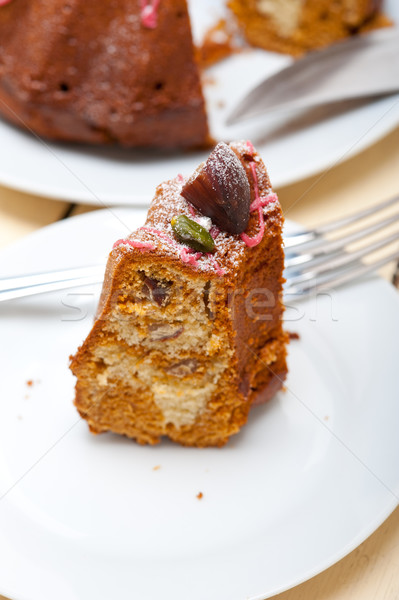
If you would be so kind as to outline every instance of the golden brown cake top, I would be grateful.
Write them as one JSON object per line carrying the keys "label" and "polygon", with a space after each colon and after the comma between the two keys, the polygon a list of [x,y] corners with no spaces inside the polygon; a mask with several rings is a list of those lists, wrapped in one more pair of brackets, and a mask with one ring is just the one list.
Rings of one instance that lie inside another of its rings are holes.
{"label": "golden brown cake top", "polygon": [[[182,191],[186,184],[196,178],[203,168],[204,162],[188,180],[181,175],[158,186],[155,197],[151,204],[145,225],[137,229],[127,239],[117,241],[113,248],[132,247],[142,252],[150,252],[156,249],[157,254],[181,261],[184,265],[212,276],[235,276],[238,272],[241,263],[256,246],[261,247],[268,236],[274,234],[274,230],[271,226],[273,219],[280,219],[280,210],[274,210],[278,201],[277,195],[273,193],[265,166],[250,142],[237,142],[229,144],[219,144],[212,154],[225,151],[228,163],[229,159],[226,148],[238,158],[243,168],[242,172],[249,183],[250,200],[248,224],[244,232],[236,234],[229,233],[196,208],[182,196]],[[180,242],[176,239],[171,223],[172,217],[183,215],[197,222],[208,230],[214,240],[216,250],[212,253],[194,251],[186,244]],[[240,186],[240,174],[232,159],[232,164],[228,165],[221,178],[224,186],[232,189]]]}

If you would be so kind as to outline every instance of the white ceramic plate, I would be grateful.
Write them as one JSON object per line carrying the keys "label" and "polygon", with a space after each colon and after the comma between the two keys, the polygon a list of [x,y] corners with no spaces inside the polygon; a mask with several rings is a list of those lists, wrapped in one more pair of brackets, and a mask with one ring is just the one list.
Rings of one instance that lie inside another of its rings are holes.
{"label": "white ceramic plate", "polygon": [[[287,310],[287,328],[300,334],[301,338],[290,345],[288,388],[267,405],[253,409],[248,425],[222,449],[190,449],[165,442],[155,447],[141,447],[127,439],[110,434],[92,436],[72,405],[74,380],[67,368],[68,358],[89,331],[99,291],[98,287],[76,289],[0,305],[0,359],[2,367],[0,402],[0,592],[16,600],[159,600],[261,600],[301,582],[336,562],[373,532],[396,506],[399,492],[399,416],[397,367],[399,315],[399,296],[387,283],[375,277],[312,302],[305,302]],[[45,228],[0,254],[2,274],[103,261],[114,240],[142,222],[145,213],[127,209],[91,213]]]}
{"label": "white ceramic plate", "polygon": [[[251,139],[266,160],[273,186],[278,187],[329,168],[366,148],[399,125],[399,94],[368,104],[354,104],[350,110],[323,114],[323,110],[312,110],[310,114],[295,117],[286,115],[266,117],[232,127],[224,126],[225,117],[247,91],[264,78],[287,64],[291,59],[281,55],[255,50],[232,57],[209,70],[206,75],[205,90],[211,130],[216,139]],[[79,201],[97,205],[128,205],[147,204],[158,183],[180,172],[190,174],[205,157],[207,153],[163,154],[155,152],[124,151],[116,148],[96,148],[58,144],[42,141],[0,120],[0,184],[28,192],[57,199]],[[190,6],[195,37],[199,41],[208,25],[215,23],[225,0],[191,0]],[[399,22],[399,4],[393,0],[386,0],[386,12]]]}

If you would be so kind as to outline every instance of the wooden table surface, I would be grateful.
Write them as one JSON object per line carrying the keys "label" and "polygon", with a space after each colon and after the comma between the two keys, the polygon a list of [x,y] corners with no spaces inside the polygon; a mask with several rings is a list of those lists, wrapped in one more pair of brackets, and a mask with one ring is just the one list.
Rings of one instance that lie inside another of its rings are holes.
{"label": "wooden table surface", "polygon": [[[363,206],[367,206],[399,193],[399,127],[382,140],[359,155],[314,177],[277,190],[286,216],[305,225],[311,226],[334,217],[347,214]],[[275,596],[275,600],[399,600],[399,509],[396,510],[380,528],[354,551],[335,565],[312,579],[282,594]],[[6,246],[39,228],[65,217],[96,209],[86,206],[72,206],[67,203],[32,196],[0,187],[0,247]],[[382,270],[382,276],[391,279],[394,268],[392,264]]]}

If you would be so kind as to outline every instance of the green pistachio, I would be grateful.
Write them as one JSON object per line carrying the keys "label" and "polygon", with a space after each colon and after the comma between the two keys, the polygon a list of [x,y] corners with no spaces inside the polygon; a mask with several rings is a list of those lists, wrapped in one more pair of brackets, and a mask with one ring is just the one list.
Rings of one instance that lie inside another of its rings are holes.
{"label": "green pistachio", "polygon": [[214,240],[208,231],[198,223],[184,215],[180,215],[178,216],[174,216],[171,221],[172,228],[176,237],[180,242],[185,244],[197,251],[204,252],[213,252],[215,248]]}

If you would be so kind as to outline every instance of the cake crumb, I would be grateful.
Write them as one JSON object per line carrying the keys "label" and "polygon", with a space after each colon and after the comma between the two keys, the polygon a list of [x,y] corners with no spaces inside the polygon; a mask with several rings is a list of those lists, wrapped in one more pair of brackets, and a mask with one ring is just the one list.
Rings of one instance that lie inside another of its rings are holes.
{"label": "cake crumb", "polygon": [[34,380],[33,379],[29,379],[25,381],[25,385],[30,388],[31,388],[35,385],[39,384],[42,382],[38,379]]}
{"label": "cake crumb", "polygon": [[207,74],[202,76],[202,83],[205,85],[209,86],[213,86],[217,85],[218,82],[216,78]]}
{"label": "cake crumb", "polygon": [[155,471],[160,469],[161,467],[161,465],[157,465],[153,467],[154,472]]}
{"label": "cake crumb", "polygon": [[197,499],[201,500],[203,497],[203,493],[201,492],[199,492],[196,497],[197,497]]}
{"label": "cake crumb", "polygon": [[327,414],[324,418],[325,421],[328,421],[329,420],[329,416]]}
{"label": "cake crumb", "polygon": [[19,420],[23,420],[23,417],[21,415],[17,415],[17,419]]}
{"label": "cake crumb", "polygon": [[229,19],[221,19],[207,30],[201,45],[197,50],[197,55],[201,68],[205,69],[221,61],[238,52],[242,49],[243,41],[241,35],[239,35],[239,29],[237,23],[231,18]]}
{"label": "cake crumb", "polygon": [[296,332],[288,332],[289,338],[291,340],[298,340],[300,339],[300,335]]}

